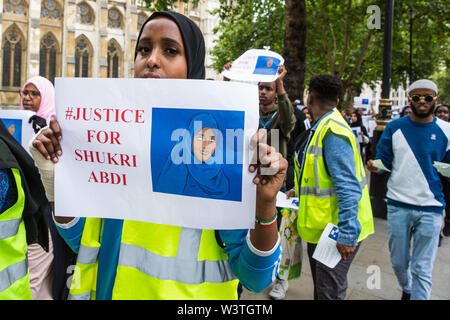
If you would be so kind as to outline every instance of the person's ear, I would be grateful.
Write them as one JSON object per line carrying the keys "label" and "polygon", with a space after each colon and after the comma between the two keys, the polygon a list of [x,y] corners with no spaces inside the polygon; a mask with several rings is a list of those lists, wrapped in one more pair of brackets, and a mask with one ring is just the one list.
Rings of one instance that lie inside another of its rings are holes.
{"label": "person's ear", "polygon": [[307,96],[306,105],[307,107],[311,106],[311,105],[313,102],[313,95],[310,93],[309,92]]}

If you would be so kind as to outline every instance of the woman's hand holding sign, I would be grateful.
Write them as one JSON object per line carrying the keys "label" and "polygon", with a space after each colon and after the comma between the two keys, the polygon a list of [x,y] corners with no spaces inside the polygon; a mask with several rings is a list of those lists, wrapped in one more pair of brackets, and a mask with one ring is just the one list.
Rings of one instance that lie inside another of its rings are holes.
{"label": "woman's hand holding sign", "polygon": [[62,138],[61,128],[56,120],[50,120],[49,126],[40,131],[33,141],[32,143],[33,147],[37,149],[47,160],[51,160],[55,163],[59,162],[57,157],[62,155],[62,150],[59,142]]}
{"label": "woman's hand holding sign", "polygon": [[255,154],[256,158],[249,167],[249,172],[256,172],[253,182],[257,185],[256,208],[256,222],[255,229],[251,230],[250,237],[253,244],[258,250],[265,251],[271,250],[275,245],[278,239],[278,233],[276,219],[277,215],[276,210],[276,196],[282,185],[287,171],[288,163],[273,147],[267,145],[266,140],[267,137],[266,130],[260,129],[252,138],[249,149],[256,150]]}

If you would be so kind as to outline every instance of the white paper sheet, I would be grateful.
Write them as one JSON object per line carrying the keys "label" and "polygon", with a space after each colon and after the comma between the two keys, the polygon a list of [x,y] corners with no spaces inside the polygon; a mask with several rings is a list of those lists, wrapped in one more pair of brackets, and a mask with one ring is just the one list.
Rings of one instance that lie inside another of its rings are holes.
{"label": "white paper sheet", "polygon": [[277,199],[276,206],[282,208],[289,208],[298,210],[299,200],[299,198],[297,197],[293,197],[286,199],[286,194],[280,191],[279,191],[277,195]]}
{"label": "white paper sheet", "polygon": [[[204,80],[56,78],[56,113],[63,135],[61,143],[63,154],[55,168],[55,213],[59,216],[77,216],[125,219],[204,229],[241,229],[254,227],[256,188],[252,181],[254,174],[248,171],[249,162],[253,155],[248,150],[250,138],[257,131],[259,114],[257,86],[243,83]],[[196,185],[196,179],[204,179],[203,171],[193,174],[192,167],[172,166],[172,156],[183,161],[192,155],[189,150],[177,149],[183,143],[194,144],[198,138],[179,135],[189,131],[188,123],[199,114],[213,115],[220,130],[215,137],[217,146],[214,157],[219,153],[220,138],[219,133],[224,132],[222,137],[223,165],[209,181],[212,188],[204,190],[209,194],[220,189],[222,193],[217,196],[193,196],[191,192],[203,192],[202,186]],[[227,130],[238,123],[243,127],[242,132],[232,130],[230,139]],[[164,187],[183,190],[166,191]],[[173,172],[173,168],[180,169],[182,173]],[[189,192],[185,191],[188,186],[193,188]],[[165,182],[159,187],[159,180]],[[238,141],[239,132],[242,142]]]}
{"label": "white paper sheet", "polygon": [[384,165],[381,160],[382,159],[375,159],[377,160],[373,160],[373,165],[378,168],[385,171],[390,172],[392,171],[390,170],[384,166]]}
{"label": "white paper sheet", "polygon": [[336,241],[338,233],[338,227],[331,223],[328,223],[321,236],[312,257],[330,268],[334,268],[341,259],[341,256],[337,249],[336,245]]}
{"label": "white paper sheet", "polygon": [[27,123],[30,117],[36,114],[35,112],[28,110],[0,110],[0,117],[7,129],[22,146],[27,152],[31,155],[28,148],[28,145],[34,134],[34,131],[31,123]]}
{"label": "white paper sheet", "polygon": [[357,126],[359,127],[351,127],[353,134],[354,132],[355,137],[358,141],[360,143],[364,142],[362,140],[362,136],[360,135],[361,129],[361,127]]}
{"label": "white paper sheet", "polygon": [[269,50],[257,49],[250,49],[233,62],[231,69],[222,71],[222,75],[232,80],[254,82],[271,82],[276,80],[278,76],[277,72],[278,70],[278,66],[284,64],[284,60],[282,56]]}
{"label": "white paper sheet", "polygon": [[433,166],[437,169],[440,174],[446,177],[450,177],[450,164],[440,162],[436,161],[434,161]]}

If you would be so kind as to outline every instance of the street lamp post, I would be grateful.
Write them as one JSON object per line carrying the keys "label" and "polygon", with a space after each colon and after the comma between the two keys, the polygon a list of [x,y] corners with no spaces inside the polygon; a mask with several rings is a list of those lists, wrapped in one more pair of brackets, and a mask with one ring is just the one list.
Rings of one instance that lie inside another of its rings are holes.
{"label": "street lamp post", "polygon": [[[377,119],[377,125],[373,137],[372,154],[376,155],[376,145],[385,127],[392,117],[392,102],[390,98],[391,61],[392,59],[392,36],[393,26],[394,0],[386,0],[385,17],[384,38],[383,59],[383,65],[382,88],[381,97],[379,103],[379,109]],[[386,219],[387,210],[385,197],[387,189],[387,181],[389,177],[389,173],[385,172],[386,173],[378,174],[372,173],[370,181],[370,195],[372,206],[373,216]]]}

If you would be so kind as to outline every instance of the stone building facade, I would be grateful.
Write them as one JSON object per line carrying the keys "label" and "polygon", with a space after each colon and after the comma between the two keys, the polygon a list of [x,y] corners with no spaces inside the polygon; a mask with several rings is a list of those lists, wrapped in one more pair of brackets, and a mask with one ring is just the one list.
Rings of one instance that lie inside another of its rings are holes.
{"label": "stone building facade", "polygon": [[[0,72],[1,76],[0,89],[0,108],[18,108],[20,101],[19,91],[23,83],[32,76],[41,75],[53,81],[55,77],[134,77],[134,50],[140,26],[151,13],[140,0],[0,0]],[[198,24],[204,35],[207,51],[212,48],[214,36],[212,30],[218,23],[217,19],[208,12],[218,6],[218,0],[202,0],[196,5],[179,2],[172,9],[188,16]],[[211,60],[206,56],[207,78],[218,79],[217,73],[210,68]]]}

